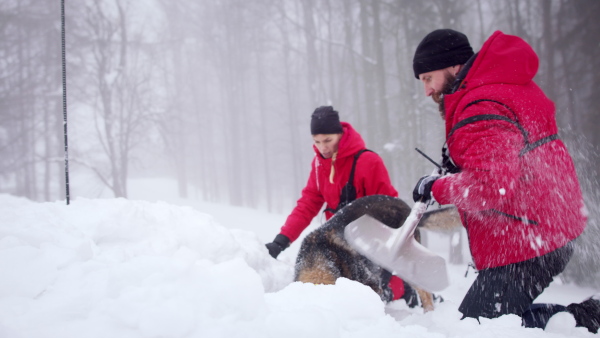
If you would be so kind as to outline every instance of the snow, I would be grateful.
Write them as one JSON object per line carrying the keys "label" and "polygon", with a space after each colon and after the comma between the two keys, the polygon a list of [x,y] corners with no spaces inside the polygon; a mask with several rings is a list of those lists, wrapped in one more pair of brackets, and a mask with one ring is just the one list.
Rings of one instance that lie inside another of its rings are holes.
{"label": "snow", "polygon": [[[0,196],[0,338],[79,337],[396,337],[594,337],[585,328],[576,328],[571,314],[562,314],[553,318],[546,331],[521,327],[519,317],[511,315],[491,320],[481,318],[481,325],[474,319],[462,320],[457,308],[475,276],[471,271],[465,279],[466,265],[449,265],[451,285],[440,293],[445,299],[433,312],[423,313],[422,309],[409,309],[402,300],[385,305],[371,289],[354,281],[339,279],[335,285],[315,285],[292,282],[294,261],[300,242],[296,242],[276,260],[269,256],[264,244],[275,236],[286,215],[270,214],[262,211],[170,198],[168,202],[153,199],[153,192],[130,189],[146,199],[74,198],[68,207],[63,201],[39,203],[7,195]],[[593,294],[594,290],[561,283],[557,279],[538,301],[561,303],[579,302]],[[428,243],[443,256],[447,254],[448,238],[429,232]],[[137,186],[149,188],[158,186],[144,182]]]}

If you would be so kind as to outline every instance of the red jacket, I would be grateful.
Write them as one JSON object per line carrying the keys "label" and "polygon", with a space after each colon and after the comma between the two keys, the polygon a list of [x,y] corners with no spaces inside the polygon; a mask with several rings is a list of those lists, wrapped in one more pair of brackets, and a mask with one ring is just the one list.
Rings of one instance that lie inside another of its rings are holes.
{"label": "red jacket", "polygon": [[[461,214],[463,224],[467,229],[471,251],[476,267],[480,269],[501,266],[522,261],[543,255],[563,246],[580,235],[585,227],[586,217],[582,195],[572,160],[563,142],[558,139],[547,139],[547,143],[534,147],[536,142],[558,133],[554,105],[532,80],[538,70],[538,57],[530,46],[521,38],[496,31],[484,44],[456,93],[445,95],[447,145],[452,159],[461,171],[438,179],[432,187],[432,195],[441,204],[455,204]],[[504,120],[495,119],[472,122],[452,131],[460,121],[483,114],[508,118]],[[533,150],[526,151],[526,137]]]}
{"label": "red jacket", "polygon": [[[365,144],[359,133],[348,123],[342,122],[344,133],[339,143],[337,158],[333,165],[335,169],[332,185],[329,180],[332,163],[332,159],[324,159],[314,145],[313,148],[316,154],[311,166],[311,171],[306,185],[296,206],[288,217],[280,233],[288,237],[291,242],[295,241],[321,209],[325,202],[328,208],[336,209],[338,205],[342,188],[348,181],[355,154],[360,150],[365,149]],[[392,185],[386,168],[382,160],[376,153],[367,151],[362,153],[358,159],[355,170],[354,183],[357,198],[369,195],[379,194],[397,197],[398,193]],[[326,211],[326,220],[333,216],[332,212]]]}

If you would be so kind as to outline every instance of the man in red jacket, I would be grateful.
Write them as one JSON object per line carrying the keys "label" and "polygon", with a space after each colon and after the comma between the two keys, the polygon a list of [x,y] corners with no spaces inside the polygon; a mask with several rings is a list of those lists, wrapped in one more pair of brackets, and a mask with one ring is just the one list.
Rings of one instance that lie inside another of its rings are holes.
{"label": "man in red jacket", "polygon": [[478,53],[474,54],[466,36],[454,30],[442,29],[429,33],[417,47],[413,61],[414,75],[423,83],[426,96],[431,96],[438,105],[446,126],[446,143],[443,149],[444,176],[425,176],[419,180],[413,193],[413,199],[456,205],[468,234],[470,248],[478,275],[459,308],[465,317],[480,317],[495,318],[507,313],[521,315],[526,326],[544,327],[550,316],[559,311],[569,311],[574,315],[578,325],[597,333],[600,317],[600,301],[591,298],[582,304],[530,306],[534,300],[566,266],[573,253],[573,241],[583,232],[586,222],[586,212],[573,162],[563,142],[558,138],[554,104],[533,81],[538,68],[538,57],[531,47],[521,38],[496,31],[484,44]]}
{"label": "man in red jacket", "polygon": [[[280,253],[299,237],[326,203],[325,216],[328,221],[337,210],[353,200],[362,197],[372,195],[385,195],[397,198],[398,194],[392,185],[386,168],[381,158],[376,153],[366,150],[365,143],[360,134],[347,122],[340,122],[338,112],[330,106],[321,106],[314,111],[311,118],[311,132],[314,142],[313,147],[315,154],[307,183],[296,206],[288,217],[274,241],[266,245],[272,257],[276,258]],[[398,277],[392,276],[389,285],[392,291],[394,300],[403,297],[417,297],[411,288]],[[356,194],[347,194],[344,188],[349,180],[354,162],[355,166],[353,184]],[[411,304],[411,300],[407,298],[407,303]]]}

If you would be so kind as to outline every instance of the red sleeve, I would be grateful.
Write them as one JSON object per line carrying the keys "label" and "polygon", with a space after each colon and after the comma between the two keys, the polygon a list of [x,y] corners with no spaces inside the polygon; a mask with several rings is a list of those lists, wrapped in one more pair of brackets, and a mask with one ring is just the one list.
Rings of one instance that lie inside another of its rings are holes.
{"label": "red sleeve", "polygon": [[[524,138],[518,128],[509,122],[497,120],[486,120],[468,124],[456,130],[448,141],[449,150],[453,160],[461,170],[460,173],[449,175],[435,181],[432,190],[433,196],[439,204],[454,204],[460,209],[465,209],[477,211],[499,208],[513,198],[515,185],[520,176],[519,151],[524,147]],[[479,114],[506,114],[490,104],[486,105],[478,104],[473,106],[463,113],[460,119]]]}
{"label": "red sleeve", "polygon": [[306,186],[301,192],[301,196],[298,200],[296,206],[288,217],[285,223],[282,227],[280,233],[288,237],[293,243],[308,226],[312,220],[318,213],[322,207],[325,201],[317,186],[315,167],[316,158],[313,162],[310,174]]}
{"label": "red sleeve", "polygon": [[373,152],[364,152],[359,158],[356,164],[355,173],[355,186],[357,190],[357,198],[372,195],[385,195],[394,197],[398,197],[398,193],[392,184],[387,170],[383,161],[379,155]]}

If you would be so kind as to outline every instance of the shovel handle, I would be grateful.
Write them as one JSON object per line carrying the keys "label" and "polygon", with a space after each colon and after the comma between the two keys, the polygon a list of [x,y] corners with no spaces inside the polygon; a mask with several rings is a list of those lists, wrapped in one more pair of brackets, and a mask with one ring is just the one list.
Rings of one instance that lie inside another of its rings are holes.
{"label": "shovel handle", "polygon": [[414,238],[414,233],[420,220],[427,208],[427,204],[419,201],[414,204],[412,208],[410,213],[403,224],[398,230],[397,235],[396,235],[389,239],[392,241],[390,247],[401,247],[401,243],[409,239]]}

